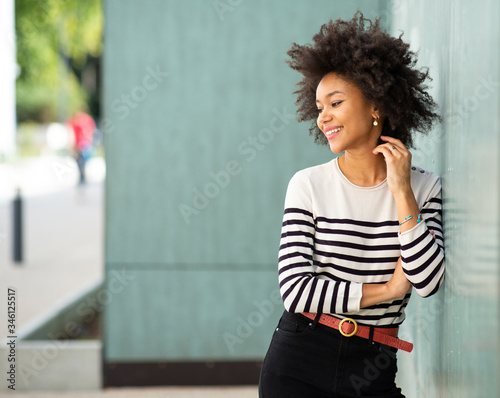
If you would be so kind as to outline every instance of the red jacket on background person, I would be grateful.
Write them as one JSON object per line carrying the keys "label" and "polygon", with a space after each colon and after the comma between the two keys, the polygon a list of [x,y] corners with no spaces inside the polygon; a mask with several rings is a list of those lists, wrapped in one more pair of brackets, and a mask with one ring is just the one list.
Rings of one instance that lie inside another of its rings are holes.
{"label": "red jacket on background person", "polygon": [[82,112],[77,112],[68,122],[72,129],[74,134],[74,150],[83,154],[87,154],[91,151],[93,143],[93,134],[96,129],[96,125],[94,120],[91,116],[87,114]]}

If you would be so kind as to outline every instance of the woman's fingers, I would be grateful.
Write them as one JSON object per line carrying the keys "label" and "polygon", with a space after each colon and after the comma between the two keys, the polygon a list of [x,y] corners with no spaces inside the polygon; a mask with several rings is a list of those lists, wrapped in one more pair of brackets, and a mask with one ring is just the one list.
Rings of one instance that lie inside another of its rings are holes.
{"label": "woman's fingers", "polygon": [[402,151],[407,151],[407,149],[404,145],[400,140],[393,137],[385,136],[382,135],[380,138],[385,141],[386,141],[390,144],[389,147],[395,146],[398,149]]}
{"label": "woman's fingers", "polygon": [[373,151],[374,154],[378,154],[379,153],[383,154],[385,160],[387,160],[388,157],[391,156],[391,152],[387,146],[383,145],[378,145]]}
{"label": "woman's fingers", "polygon": [[380,137],[388,142],[380,145],[375,148],[373,152],[374,154],[382,152],[381,149],[386,148],[388,152],[383,152],[386,159],[390,155],[394,156],[394,158],[399,159],[405,159],[405,163],[411,163],[411,158],[412,156],[410,151],[402,144],[400,140],[392,137],[382,136]]}
{"label": "woman's fingers", "polygon": [[378,146],[373,150],[373,154],[382,153],[386,159],[391,156],[398,157],[402,156],[402,154],[398,148],[398,147],[394,146],[391,144],[382,144]]}
{"label": "woman's fingers", "polygon": [[373,154],[382,154],[387,166],[387,180],[388,186],[392,193],[394,194],[407,189],[410,185],[411,159],[412,155],[401,142],[400,140],[390,137],[381,136],[381,138],[385,138],[385,143],[379,145],[372,150]]}
{"label": "woman's fingers", "polygon": [[380,138],[381,139],[384,141],[386,141],[391,144],[398,146],[398,147],[406,149],[406,148],[401,141],[401,140],[398,139],[393,137],[389,137],[388,135],[381,135]]}

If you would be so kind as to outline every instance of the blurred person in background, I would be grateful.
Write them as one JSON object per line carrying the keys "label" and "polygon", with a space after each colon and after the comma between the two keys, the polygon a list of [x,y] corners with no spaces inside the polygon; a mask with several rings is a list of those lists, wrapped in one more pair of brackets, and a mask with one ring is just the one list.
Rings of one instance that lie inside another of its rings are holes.
{"label": "blurred person in background", "polygon": [[68,124],[73,132],[74,136],[74,144],[73,148],[74,157],[78,166],[80,178],[79,181],[79,185],[82,185],[86,183],[85,172],[85,165],[88,159],[92,156],[94,149],[93,137],[96,130],[96,125],[94,119],[88,114],[82,111],[79,111],[68,120]]}

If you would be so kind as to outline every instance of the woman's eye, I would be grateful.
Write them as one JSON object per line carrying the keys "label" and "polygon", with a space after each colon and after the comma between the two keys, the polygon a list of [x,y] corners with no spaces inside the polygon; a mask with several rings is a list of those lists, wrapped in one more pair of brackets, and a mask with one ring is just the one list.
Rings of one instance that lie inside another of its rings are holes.
{"label": "woman's eye", "polygon": [[[330,105],[333,107],[336,107],[342,103],[344,101],[336,101],[338,102],[334,102]],[[322,112],[324,110],[322,109],[317,109],[317,112],[318,114]]]}

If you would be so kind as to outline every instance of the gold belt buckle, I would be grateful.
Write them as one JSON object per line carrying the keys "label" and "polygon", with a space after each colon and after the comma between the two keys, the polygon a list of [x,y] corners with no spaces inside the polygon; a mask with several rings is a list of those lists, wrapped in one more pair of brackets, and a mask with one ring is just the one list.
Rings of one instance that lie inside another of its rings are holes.
{"label": "gold belt buckle", "polygon": [[[339,325],[339,330],[342,335],[346,337],[350,337],[356,334],[358,327],[356,321],[351,318],[345,318],[343,319],[342,319]],[[354,325],[354,329],[353,332],[349,333],[345,333],[342,329],[343,323],[346,322],[346,321],[351,323]]]}

